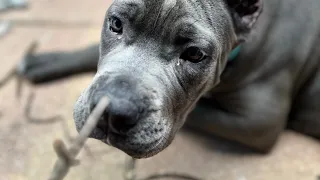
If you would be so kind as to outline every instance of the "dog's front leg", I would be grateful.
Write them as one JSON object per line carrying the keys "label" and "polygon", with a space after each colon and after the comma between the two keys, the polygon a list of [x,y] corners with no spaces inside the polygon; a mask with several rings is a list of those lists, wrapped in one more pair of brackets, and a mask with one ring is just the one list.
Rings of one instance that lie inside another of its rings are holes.
{"label": "dog's front leg", "polygon": [[286,120],[290,107],[290,101],[288,95],[289,88],[281,88],[273,86],[270,84],[262,84],[255,85],[253,84],[236,92],[228,93],[219,93],[214,100],[203,99],[199,101],[197,106],[189,115],[187,122],[188,125],[207,131],[224,138],[238,142],[264,153],[269,152],[276,142],[280,133],[286,127]]}
{"label": "dog's front leg", "polygon": [[68,52],[64,51],[58,52],[52,52],[36,54],[31,53],[26,55],[22,61],[18,65],[18,71],[19,75],[31,82],[35,84],[48,82],[62,78],[72,75],[88,72],[96,72],[99,56],[99,45],[95,44],[84,48]]}

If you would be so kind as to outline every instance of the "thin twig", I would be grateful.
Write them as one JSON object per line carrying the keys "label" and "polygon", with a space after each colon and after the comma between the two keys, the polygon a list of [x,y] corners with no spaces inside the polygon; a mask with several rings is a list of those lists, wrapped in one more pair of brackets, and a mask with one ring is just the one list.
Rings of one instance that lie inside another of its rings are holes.
{"label": "thin twig", "polygon": [[173,173],[165,173],[161,174],[158,174],[152,175],[146,178],[142,179],[143,180],[155,180],[168,178],[172,178],[182,180],[201,180],[200,178],[194,177],[190,175],[185,174]]}
{"label": "thin twig", "polygon": [[53,144],[54,149],[59,159],[64,159],[62,160],[68,161],[66,162],[72,166],[78,165],[80,162],[74,159],[73,158],[69,151],[67,149],[65,145],[62,140],[58,140],[60,139],[56,140],[55,140]]}
{"label": "thin twig", "polygon": [[130,157],[125,164],[124,179],[125,180],[136,180],[136,174],[135,170],[136,166],[136,159]]}
{"label": "thin twig", "polygon": [[8,74],[6,75],[5,76],[1,81],[0,79],[0,88],[1,88],[8,83],[8,81],[12,79],[12,78],[16,76],[16,69],[15,68],[11,70],[10,70]]}
{"label": "thin twig", "polygon": [[22,90],[22,86],[24,81],[23,77],[19,75],[16,68],[12,68],[6,76],[5,74],[5,77],[1,80],[0,81],[0,88],[1,88],[7,84],[11,79],[15,79],[17,80],[16,97],[18,99],[20,99]]}
{"label": "thin twig", "polygon": [[63,117],[59,115],[54,116],[49,118],[42,118],[32,117],[31,113],[33,105],[33,102],[35,98],[35,95],[32,91],[28,97],[27,102],[26,108],[25,106],[24,114],[28,122],[32,124],[49,124],[54,123],[58,121],[63,120]]}
{"label": "thin twig", "polygon": [[17,100],[20,100],[22,93],[24,80],[23,77],[22,77],[17,74],[15,75],[16,81],[16,89],[15,96]]}
{"label": "thin twig", "polygon": [[24,53],[23,57],[22,62],[19,63],[16,67],[16,75],[15,75],[17,82],[16,94],[16,98],[19,100],[21,97],[22,92],[23,88],[23,83],[27,80],[24,73],[25,70],[24,70],[28,64],[29,57],[33,55],[36,50],[38,46],[38,42],[34,40],[34,41],[31,42]]}
{"label": "thin twig", "polygon": [[[61,122],[63,132],[64,136],[65,137],[67,142],[70,143],[72,143],[75,139],[75,138],[71,136],[69,131],[68,126],[64,118]],[[92,151],[91,153],[91,149],[86,145],[84,145],[83,148],[87,155],[91,158],[93,158],[94,157]]]}
{"label": "thin twig", "polygon": [[8,74],[1,80],[0,81],[0,88],[1,88],[8,83],[11,79],[15,78],[17,80],[16,97],[18,99],[20,99],[22,91],[23,84],[26,79],[25,79],[23,70],[28,63],[28,57],[32,55],[34,53],[38,46],[38,42],[37,41],[33,41],[28,47],[24,55],[22,62],[18,65],[10,70]]}
{"label": "thin twig", "polygon": [[[171,173],[161,173],[159,174],[154,174],[142,179],[138,179],[141,180],[151,180],[164,179],[171,178],[179,180],[203,180],[201,179],[187,174]],[[136,172],[136,159],[132,158],[130,158],[125,164],[124,180],[135,180],[137,179]]]}
{"label": "thin twig", "polygon": [[[64,116],[59,115],[51,116],[53,117],[43,118],[33,117],[31,112],[32,112],[35,96],[34,92],[31,92],[27,99],[27,103],[24,110],[24,114],[28,123],[32,124],[41,125],[46,125],[55,123],[59,121],[61,122],[62,127],[64,135],[68,143],[72,143],[73,140],[76,139],[70,136],[70,132],[68,130],[68,126],[66,123],[66,119],[62,117]],[[84,147],[83,147],[86,153],[89,157],[93,158],[93,154],[88,146],[84,145]]]}
{"label": "thin twig", "polygon": [[58,159],[55,164],[51,174],[49,178],[49,180],[61,180],[66,176],[69,171],[69,169],[76,163],[75,159],[85,143],[88,137],[96,126],[101,116],[108,105],[109,103],[109,99],[105,97],[100,100],[100,101],[87,120],[86,123],[75,140],[67,151],[63,142],[59,140],[55,141],[54,146],[54,148],[58,155]]}
{"label": "thin twig", "polygon": [[16,70],[17,68],[16,73],[17,84],[16,93],[16,98],[19,99],[21,98],[22,91],[23,87],[23,83],[27,80],[26,79],[24,72],[25,73],[23,69],[28,67],[23,67],[25,66],[29,65],[28,64],[29,57],[32,56],[38,47],[38,41],[33,40],[27,48],[24,54],[22,62],[19,62],[21,63],[17,65]]}

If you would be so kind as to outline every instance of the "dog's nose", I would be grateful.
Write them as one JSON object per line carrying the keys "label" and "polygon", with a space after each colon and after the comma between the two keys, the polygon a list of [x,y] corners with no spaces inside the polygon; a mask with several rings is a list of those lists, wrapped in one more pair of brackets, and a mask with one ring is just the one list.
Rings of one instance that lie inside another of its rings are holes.
{"label": "dog's nose", "polygon": [[107,114],[109,129],[110,130],[114,133],[120,134],[124,135],[125,134],[132,128],[137,124],[138,120],[139,113],[138,108],[136,105],[129,101],[125,99],[115,99],[111,101],[110,107],[108,110]]}
{"label": "dog's nose", "polygon": [[106,132],[112,131],[110,132],[121,135],[126,135],[127,132],[137,124],[139,116],[139,112],[138,108],[134,103],[129,101],[125,99],[110,98],[110,103],[101,119],[98,124],[98,127]]}
{"label": "dog's nose", "polygon": [[133,99],[137,99],[139,92],[135,88],[135,82],[132,77],[124,76],[118,76],[109,81],[109,83],[104,83],[106,82],[103,78],[101,81],[97,82],[99,85],[94,94],[92,101],[92,108],[96,105],[98,101],[103,95],[107,95],[110,99],[110,103],[108,107],[104,116],[99,123],[99,128],[109,132],[110,131],[114,133],[121,134],[125,134],[132,128],[137,124],[140,115],[139,114],[141,108],[142,110],[141,103],[137,102]]}

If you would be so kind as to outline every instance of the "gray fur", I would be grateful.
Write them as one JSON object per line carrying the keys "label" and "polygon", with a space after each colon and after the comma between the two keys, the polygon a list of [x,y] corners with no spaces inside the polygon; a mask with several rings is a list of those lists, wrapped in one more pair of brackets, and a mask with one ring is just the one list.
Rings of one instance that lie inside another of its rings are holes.
{"label": "gray fur", "polygon": [[[264,10],[254,27],[255,19],[245,28],[240,28],[232,11],[224,0],[115,0],[107,12],[101,36],[100,55],[97,72],[92,82],[82,94],[75,105],[74,116],[77,129],[80,130],[89,113],[93,99],[107,94],[111,99],[121,99],[118,91],[125,91],[129,101],[135,102],[142,101],[136,106],[143,107],[145,112],[136,125],[123,138],[96,128],[91,137],[95,138],[118,148],[136,158],[150,157],[161,151],[171,143],[176,133],[186,121],[197,126],[205,126],[196,119],[201,119],[210,123],[207,127],[217,135],[239,142],[266,153],[273,147],[280,133],[288,125],[299,131],[320,138],[320,93],[319,46],[320,21],[319,14],[320,2],[316,0],[272,0],[264,1]],[[195,44],[203,49],[210,58],[198,63],[185,62],[179,58],[184,48],[173,43],[178,34],[188,34]],[[124,24],[124,34],[118,37],[109,31],[109,19],[111,15],[121,16]],[[227,65],[227,58],[234,45],[245,40],[241,53],[234,63]],[[129,88],[125,89],[121,85],[109,86],[122,77]],[[256,13],[253,18],[259,18]]]}

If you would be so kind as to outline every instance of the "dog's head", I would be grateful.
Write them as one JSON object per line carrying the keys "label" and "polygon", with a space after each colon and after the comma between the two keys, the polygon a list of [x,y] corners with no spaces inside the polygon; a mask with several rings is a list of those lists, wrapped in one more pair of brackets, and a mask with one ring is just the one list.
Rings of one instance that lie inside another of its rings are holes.
{"label": "dog's head", "polygon": [[171,143],[176,133],[184,123],[186,117],[200,97],[207,91],[216,85],[225,66],[228,55],[232,48],[248,34],[261,11],[261,0],[115,0],[106,14],[102,32],[98,70],[91,85],[83,92],[76,104],[74,114],[77,130],[81,129],[86,119],[101,97],[108,96],[111,102],[91,136],[117,148],[136,158],[150,157],[161,151]]}

